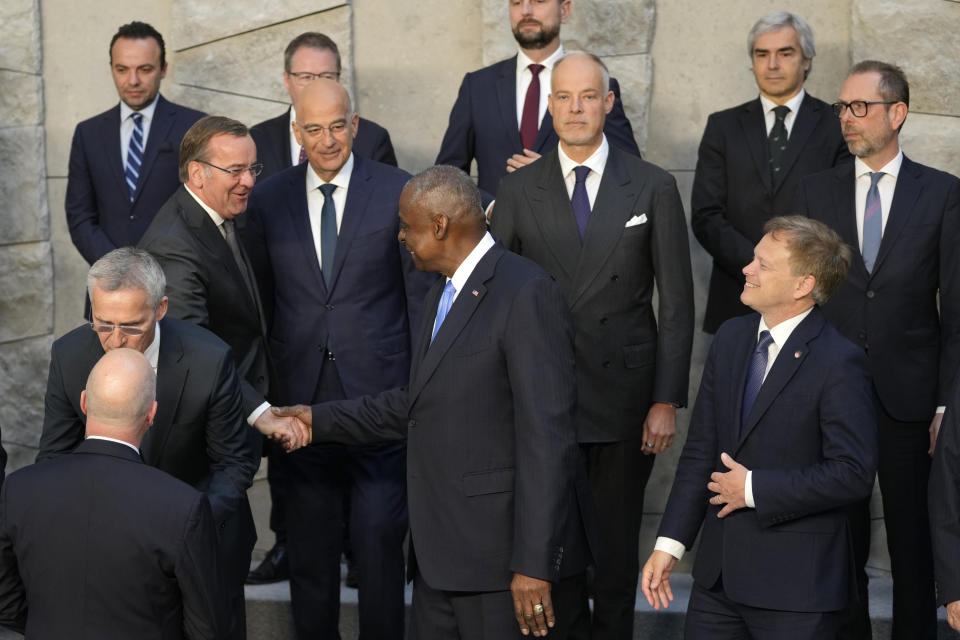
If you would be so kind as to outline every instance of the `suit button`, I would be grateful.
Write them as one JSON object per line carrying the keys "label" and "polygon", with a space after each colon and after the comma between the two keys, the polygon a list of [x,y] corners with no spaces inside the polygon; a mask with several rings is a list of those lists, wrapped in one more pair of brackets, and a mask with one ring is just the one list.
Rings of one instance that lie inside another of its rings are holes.
{"label": "suit button", "polygon": [[615,274],[611,276],[610,280],[614,282],[618,281],[619,280],[619,276]]}
{"label": "suit button", "polygon": [[408,421],[407,426],[408,428],[412,428],[416,427],[417,423],[417,421],[413,419],[412,419]]}
{"label": "suit button", "polygon": [[334,305],[325,305],[325,308],[328,310],[334,310]]}
{"label": "suit button", "polygon": [[130,216],[129,217],[130,220],[134,220],[136,216],[132,215]]}
{"label": "suit button", "polygon": [[604,368],[608,368],[611,366],[611,362],[608,360],[607,360],[603,362],[602,365]]}
{"label": "suit button", "polygon": [[867,339],[867,333],[864,331],[860,331],[858,334],[858,339],[862,341]]}
{"label": "suit button", "polygon": [[608,318],[605,317],[600,319],[600,324],[602,325],[606,325],[608,321]]}
{"label": "suit button", "polygon": [[866,297],[869,299],[873,299],[875,296],[875,292],[872,290],[868,290],[866,293]]}

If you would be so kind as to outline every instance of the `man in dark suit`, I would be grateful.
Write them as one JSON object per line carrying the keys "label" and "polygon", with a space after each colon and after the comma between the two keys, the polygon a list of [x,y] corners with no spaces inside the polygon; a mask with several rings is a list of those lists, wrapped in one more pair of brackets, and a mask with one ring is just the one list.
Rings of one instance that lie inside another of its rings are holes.
{"label": "man in dark suit", "polygon": [[[475,159],[478,182],[485,208],[493,200],[503,176],[555,149],[559,142],[547,106],[547,96],[551,93],[550,74],[555,62],[564,55],[559,36],[560,26],[569,19],[572,0],[555,0],[539,1],[523,0],[509,3],[511,29],[519,47],[518,55],[464,75],[435,164],[450,164],[468,172]],[[614,105],[606,121],[605,132],[612,145],[639,157],[640,153],[621,103],[618,83],[611,78],[611,88],[614,93]]]}
{"label": "man in dark suit", "polygon": [[771,219],[744,272],[746,279],[741,300],[759,313],[729,320],[718,331],[708,356],[688,434],[654,549],[644,568],[640,586],[652,606],[659,609],[673,599],[668,577],[677,561],[693,544],[702,525],[686,622],[685,638],[777,640],[784,638],[835,638],[840,624],[840,612],[853,593],[854,571],[846,507],[871,493],[877,460],[877,440],[866,357],[828,323],[820,307],[841,282],[850,263],[850,252],[835,232],[815,221],[797,216]]}
{"label": "man in dark suit", "polygon": [[444,274],[427,296],[423,321],[419,325],[408,386],[365,397],[283,411],[312,424],[314,440],[350,443],[408,439],[407,479],[410,510],[410,564],[415,591],[408,632],[411,640],[466,638],[500,640],[530,633],[565,639],[572,623],[568,588],[590,560],[581,519],[581,498],[588,500],[573,419],[576,396],[572,324],[558,285],[533,263],[504,250],[487,232],[478,189],[464,172],[451,167],[434,167],[412,179],[400,196],[400,238],[419,270]]}
{"label": "man in dark suit", "polygon": [[[900,151],[898,136],[908,112],[909,86],[899,67],[868,60],[855,66],[841,89],[839,100],[834,106],[855,163],[805,178],[798,191],[798,211],[828,224],[857,252],[843,285],[824,308],[825,315],[847,338],[861,346],[868,355],[873,381],[880,442],[879,479],[893,580],[893,638],[936,638],[936,617],[927,497],[930,460],[952,380],[960,365],[960,204],[960,179],[913,162]],[[851,637],[870,637],[864,568],[870,545],[869,501],[860,503],[853,517],[861,590],[859,626]]]}
{"label": "man in dark suit", "polygon": [[748,49],[760,95],[756,100],[710,115],[700,144],[691,202],[693,231],[700,244],[714,258],[703,329],[712,335],[726,319],[751,312],[738,298],[743,286],[742,266],[750,262],[754,245],[760,240],[764,223],[774,216],[791,214],[799,181],[808,175],[850,160],[837,123],[827,104],[805,93],[803,86],[816,52],[812,30],[803,18],[783,11],[764,15],[752,28],[748,38]]}
{"label": "man in dark suit", "polygon": [[[600,521],[602,549],[594,575],[593,638],[631,638],[639,567],[637,548],[645,488],[655,457],[671,444],[675,431],[675,410],[686,402],[694,319],[691,270],[685,218],[675,181],[668,173],[609,144],[604,133],[604,118],[615,102],[604,64],[592,54],[570,53],[554,65],[549,106],[561,145],[536,163],[503,179],[499,193],[491,231],[507,248],[534,260],[557,280],[572,311],[576,333],[578,395],[577,434],[587,457],[587,467]],[[655,282],[660,299],[656,321],[651,302]]]}
{"label": "man in dark suit", "polygon": [[[339,81],[342,69],[340,52],[336,43],[325,34],[314,32],[305,32],[293,39],[285,49],[283,80],[290,97],[291,107],[279,116],[256,124],[251,129],[251,134],[257,146],[259,160],[264,166],[263,178],[267,178],[282,170],[306,161],[306,152],[296,139],[292,131],[292,125],[296,120],[295,107],[300,91],[309,83],[319,78]],[[388,131],[375,122],[359,117],[353,148],[354,155],[397,167],[397,161]]]}
{"label": "man in dark suit", "polygon": [[930,474],[929,491],[929,513],[936,584],[937,602],[945,605],[950,626],[960,632],[960,556],[957,552],[960,539],[960,470],[960,410],[960,380],[955,380],[952,386],[947,408],[937,440]]}
{"label": "man in dark suit", "polygon": [[218,535],[218,557],[230,608],[231,638],[242,638],[245,631],[243,585],[256,535],[246,493],[258,466],[258,456],[252,448],[244,422],[239,379],[230,349],[213,334],[192,324],[166,317],[165,277],[161,268],[146,251],[124,247],[107,254],[92,266],[88,275],[88,292],[92,303],[93,323],[78,327],[53,343],[45,401],[44,421],[37,461],[71,453],[83,440],[85,418],[79,403],[84,380],[105,351],[125,346],[143,352],[158,372],[158,414],[141,447],[143,460],[204,492],[210,501]]}
{"label": "man in dark suit", "polygon": [[12,475],[0,494],[0,623],[34,638],[106,637],[190,639],[203,640],[222,637],[227,621],[216,561],[216,532],[210,506],[203,494],[169,475],[142,463],[140,445],[157,412],[156,376],[146,356],[132,349],[111,350],[93,368],[78,401],[86,419],[86,438],[73,453],[44,464],[27,467]]}
{"label": "man in dark suit", "polygon": [[[333,80],[319,79],[302,89],[298,97],[294,130],[310,161],[286,170],[259,185],[252,196],[245,238],[263,282],[264,300],[272,319],[270,345],[277,371],[276,401],[287,404],[349,398],[404,385],[410,367],[410,325],[418,319],[424,296],[435,278],[417,272],[396,241],[398,200],[409,173],[352,154],[352,139],[359,123],[346,90]],[[349,487],[351,548],[359,573],[360,632],[366,638],[394,638],[403,625],[403,541],[407,527],[403,442],[355,447],[330,445],[292,453],[282,461],[286,475],[287,538],[294,619],[300,638],[336,637],[339,603],[341,527],[345,486]]]}
{"label": "man in dark suit", "polygon": [[204,115],[200,112],[169,102],[159,95],[160,83],[166,72],[165,47],[163,38],[152,26],[141,22],[132,22],[119,28],[110,44],[110,67],[121,101],[119,105],[76,126],[71,148],[65,204],[68,227],[74,244],[90,265],[114,248],[136,244],[160,207],[177,188],[177,151],[183,135],[192,124]]}

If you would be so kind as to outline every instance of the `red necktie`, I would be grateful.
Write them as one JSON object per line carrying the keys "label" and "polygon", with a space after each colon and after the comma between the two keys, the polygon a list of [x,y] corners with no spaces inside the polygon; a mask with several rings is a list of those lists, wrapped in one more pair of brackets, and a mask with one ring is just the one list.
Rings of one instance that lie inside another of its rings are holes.
{"label": "red necktie", "polygon": [[526,93],[520,127],[520,133],[522,144],[525,149],[533,149],[539,127],[540,83],[538,75],[545,67],[539,64],[527,65],[532,74],[532,79]]}

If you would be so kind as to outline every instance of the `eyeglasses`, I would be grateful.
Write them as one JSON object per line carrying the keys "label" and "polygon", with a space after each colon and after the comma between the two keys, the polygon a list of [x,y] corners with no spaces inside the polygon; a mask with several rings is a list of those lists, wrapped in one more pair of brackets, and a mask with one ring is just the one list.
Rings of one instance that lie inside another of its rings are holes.
{"label": "eyeglasses", "polygon": [[315,124],[312,124],[301,128],[305,133],[311,137],[320,137],[325,131],[329,131],[332,136],[337,137],[343,134],[347,128],[347,123],[343,121],[339,121],[333,123],[327,127]]}
{"label": "eyeglasses", "polygon": [[293,78],[296,84],[300,86],[304,86],[317,79],[327,79],[337,81],[340,76],[340,72],[323,72],[319,73],[303,72],[287,72],[287,75]]}
{"label": "eyeglasses", "polygon": [[849,108],[853,116],[858,117],[866,117],[870,105],[879,104],[888,105],[896,103],[900,101],[870,101],[856,100],[849,102],[836,102],[831,105],[833,112],[837,118],[841,117],[845,109]]}
{"label": "eyeglasses", "polygon": [[125,335],[133,337],[142,335],[145,333],[146,329],[141,326],[131,325],[118,325],[106,323],[90,322],[89,324],[95,332],[103,334],[111,334],[118,329]]}
{"label": "eyeglasses", "polygon": [[263,169],[263,163],[256,163],[247,167],[232,169],[224,168],[202,160],[196,160],[197,162],[224,172],[228,174],[235,179],[239,179],[243,173],[248,172],[255,178],[255,177],[259,176]]}

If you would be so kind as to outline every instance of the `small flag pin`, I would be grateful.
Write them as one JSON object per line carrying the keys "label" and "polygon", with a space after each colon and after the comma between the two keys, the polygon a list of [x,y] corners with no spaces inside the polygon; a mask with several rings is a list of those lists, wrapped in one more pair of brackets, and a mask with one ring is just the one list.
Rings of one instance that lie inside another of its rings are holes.
{"label": "small flag pin", "polygon": [[472,293],[472,295],[477,296],[479,292],[477,290],[473,290]]}
{"label": "small flag pin", "polygon": [[801,351],[797,351],[794,353],[794,357],[796,358],[800,358],[802,354],[802,352]]}

